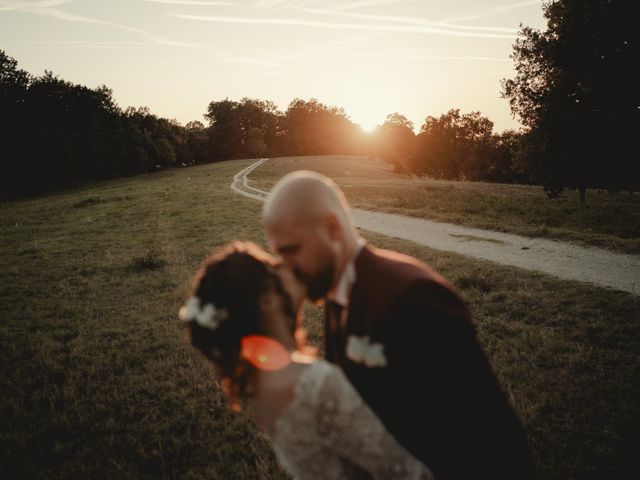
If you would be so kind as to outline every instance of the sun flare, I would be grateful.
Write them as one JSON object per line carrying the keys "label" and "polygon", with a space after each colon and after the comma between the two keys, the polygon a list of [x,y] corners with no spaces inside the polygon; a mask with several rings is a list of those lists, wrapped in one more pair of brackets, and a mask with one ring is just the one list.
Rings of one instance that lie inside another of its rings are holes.
{"label": "sun flare", "polygon": [[378,124],[374,122],[362,122],[364,123],[359,123],[359,125],[363,132],[367,134],[373,134]]}
{"label": "sun flare", "polygon": [[374,132],[376,128],[384,122],[385,114],[371,109],[365,108],[359,109],[352,107],[352,111],[349,111],[351,120],[355,123],[359,125],[363,132],[369,134]]}
{"label": "sun flare", "polygon": [[369,134],[374,132],[378,126],[383,124],[387,115],[394,112],[394,106],[389,103],[386,98],[381,98],[380,92],[375,89],[362,85],[357,95],[353,88],[350,99],[340,99],[340,104],[343,105],[351,120],[360,126],[363,132]]}

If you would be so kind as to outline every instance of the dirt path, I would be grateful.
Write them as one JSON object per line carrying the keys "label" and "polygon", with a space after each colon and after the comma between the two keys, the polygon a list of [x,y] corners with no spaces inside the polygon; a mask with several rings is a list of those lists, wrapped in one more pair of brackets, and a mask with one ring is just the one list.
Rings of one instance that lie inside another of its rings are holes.
{"label": "dirt path", "polygon": [[[407,240],[436,249],[453,252],[472,257],[545,273],[564,279],[581,281],[640,295],[640,256],[618,253],[593,247],[585,247],[570,243],[496,232],[404,216],[357,209],[353,209],[354,219],[358,227],[393,237]],[[262,159],[235,174],[231,187],[236,193],[264,202],[268,193],[250,186],[248,175],[269,159]]]}

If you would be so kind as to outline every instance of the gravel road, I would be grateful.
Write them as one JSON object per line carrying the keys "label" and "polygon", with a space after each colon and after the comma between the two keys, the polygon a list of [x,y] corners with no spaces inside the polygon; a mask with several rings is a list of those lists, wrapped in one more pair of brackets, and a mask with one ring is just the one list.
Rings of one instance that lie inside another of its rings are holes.
{"label": "gravel road", "polygon": [[[545,273],[562,279],[575,280],[640,295],[640,256],[620,253],[598,248],[581,246],[571,243],[516,235],[455,225],[399,215],[358,209],[352,209],[357,227],[392,237],[407,240],[439,250],[454,252],[471,257]],[[231,187],[237,193],[263,202],[269,193],[250,186],[248,175],[269,159],[261,159],[234,175]]]}

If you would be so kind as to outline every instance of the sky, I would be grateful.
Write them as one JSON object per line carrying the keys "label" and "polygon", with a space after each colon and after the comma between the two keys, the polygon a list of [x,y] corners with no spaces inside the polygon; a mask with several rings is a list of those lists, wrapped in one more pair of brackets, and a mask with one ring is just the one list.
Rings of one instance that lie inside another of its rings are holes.
{"label": "sky", "polygon": [[342,107],[352,120],[370,130],[392,113],[405,115],[418,131],[428,115],[437,117],[456,107],[463,113],[477,111],[494,122],[495,132],[520,126],[510,113],[508,101],[500,97],[500,79],[513,77],[513,61],[509,58],[520,24],[545,29],[541,0],[339,0],[0,0],[0,49],[18,61],[20,68],[39,76],[47,69],[65,80],[91,87],[107,84],[121,108],[147,106],[154,114],[184,123],[193,120],[203,121],[209,102],[247,97],[273,101],[283,112],[294,98],[316,98],[325,105]]}

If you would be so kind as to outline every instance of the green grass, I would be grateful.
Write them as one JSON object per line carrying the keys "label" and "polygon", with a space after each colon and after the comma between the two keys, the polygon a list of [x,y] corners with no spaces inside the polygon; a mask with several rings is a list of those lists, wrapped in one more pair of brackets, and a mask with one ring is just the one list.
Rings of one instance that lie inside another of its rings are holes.
{"label": "green grass", "polygon": [[98,186],[39,199],[0,205],[2,230],[0,347],[1,352],[2,478],[286,478],[278,468],[270,449],[247,420],[231,414],[210,370],[185,342],[177,314],[191,276],[201,259],[214,247],[234,238],[262,239],[255,220],[259,210],[257,203],[229,194],[229,177],[246,162],[236,162],[195,169],[184,169],[104,183]]}
{"label": "green grass", "polygon": [[251,173],[252,184],[268,190],[277,179],[292,170],[309,169],[327,174],[340,184],[353,207],[401,214],[438,221],[529,236],[564,240],[631,253],[640,253],[640,194],[621,193],[609,194],[605,192],[588,190],[586,206],[580,206],[578,192],[566,191],[557,199],[549,200],[541,187],[470,182],[459,182],[425,179],[411,179],[382,168],[382,164],[359,157],[289,157],[266,163]]}
{"label": "green grass", "polygon": [[[191,276],[209,250],[234,239],[248,239],[265,245],[259,222],[260,203],[231,193],[229,186],[233,174],[253,161],[235,161],[128,178],[38,199],[0,204],[0,389],[1,451],[0,472],[1,478],[287,478],[277,466],[272,451],[247,418],[232,414],[209,368],[188,345],[176,313],[186,294]],[[363,232],[374,244],[406,252],[430,263],[454,283],[471,306],[481,340],[528,433],[540,479],[624,478],[624,468],[640,469],[637,447],[640,442],[640,357],[639,297],[474,260]],[[310,342],[322,346],[321,316],[317,308],[306,307]]]}

